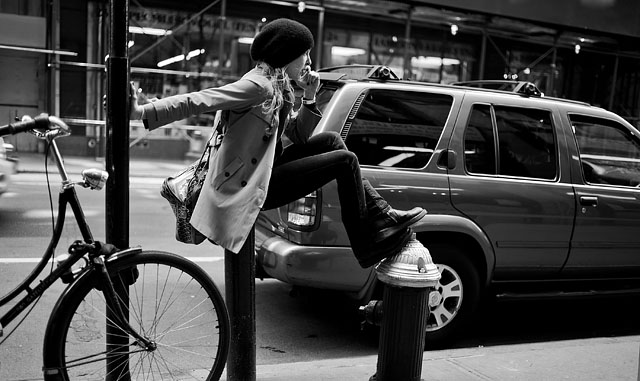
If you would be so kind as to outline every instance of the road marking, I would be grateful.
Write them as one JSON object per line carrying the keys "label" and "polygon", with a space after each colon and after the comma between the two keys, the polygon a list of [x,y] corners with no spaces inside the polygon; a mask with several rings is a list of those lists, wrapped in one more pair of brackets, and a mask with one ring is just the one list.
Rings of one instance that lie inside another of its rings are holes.
{"label": "road marking", "polygon": [[[28,210],[23,213],[23,217],[26,218],[34,219],[51,218],[52,213],[50,209],[35,209],[33,210]],[[83,210],[85,217],[90,217],[97,216],[103,214],[103,212],[98,210],[85,209]],[[74,216],[70,210],[67,214],[67,216]],[[57,213],[54,213],[54,216],[57,216]]]}
{"label": "road marking", "polygon": [[[0,258],[0,263],[7,264],[35,263],[41,262],[41,258]],[[208,263],[219,262],[225,259],[221,257],[185,257],[185,258],[197,263]]]}
{"label": "road marking", "polygon": [[42,258],[0,258],[0,263],[38,263],[41,259]]}

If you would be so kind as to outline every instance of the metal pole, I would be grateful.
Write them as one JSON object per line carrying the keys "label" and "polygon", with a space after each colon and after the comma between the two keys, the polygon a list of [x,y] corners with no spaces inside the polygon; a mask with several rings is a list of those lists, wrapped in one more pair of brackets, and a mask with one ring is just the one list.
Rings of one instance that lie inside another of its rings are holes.
{"label": "metal pole", "polygon": [[408,80],[411,79],[411,67],[412,69],[410,54],[409,50],[411,47],[411,22],[413,7],[409,6],[407,10],[407,17],[405,29],[404,44],[403,67],[403,78]]}
{"label": "metal pole", "polygon": [[[48,77],[48,88],[47,107],[50,113],[56,115],[60,115],[60,105],[59,86],[60,72],[58,64],[60,60],[59,54],[48,55],[48,63],[51,70],[50,74]],[[60,0],[52,0],[49,9],[50,14],[48,22],[48,48],[55,52],[60,49]]]}
{"label": "metal pole", "polygon": [[219,39],[218,55],[219,69],[219,78],[222,79],[224,74],[225,61],[224,58],[224,38],[226,23],[226,0],[222,0],[221,3],[220,19],[219,34],[220,32]]}
{"label": "metal pole", "polygon": [[255,304],[255,253],[254,249],[255,233],[254,226],[251,231],[238,255],[225,249],[225,285],[226,303],[229,314],[231,337],[227,365],[227,381],[256,381],[256,327]]}
{"label": "metal pole", "polygon": [[556,69],[557,59],[557,48],[555,45],[555,41],[554,43],[552,59],[552,62],[550,66],[550,74],[549,81],[550,83],[548,91],[550,96],[557,96],[557,93],[555,89],[556,84],[555,79],[557,68]]}
{"label": "metal pole", "polygon": [[479,81],[484,79],[485,68],[486,62],[486,51],[487,41],[486,30],[482,29],[482,39],[481,48],[480,63],[478,77]]}
{"label": "metal pole", "polygon": [[608,108],[609,111],[613,111],[613,104],[615,95],[617,80],[618,69],[619,63],[619,57],[617,54],[615,57],[614,66],[613,77],[611,82],[612,86],[611,87],[609,99]]}
{"label": "metal pole", "polygon": [[[127,41],[129,13],[129,0],[110,0],[110,10],[109,55],[106,63],[107,71],[107,107],[106,130],[106,168],[109,174],[106,189],[105,209],[106,213],[106,240],[119,248],[129,248],[129,242],[129,94],[129,63]],[[119,352],[125,355],[108,355],[107,360],[107,380],[130,380],[127,350],[122,349],[128,347],[128,336],[110,323],[117,320],[110,310],[106,312],[107,326],[107,353]],[[122,308],[126,315],[128,310],[128,290],[124,288],[117,291],[122,301]]]}
{"label": "metal pole", "polygon": [[440,59],[439,74],[439,78],[438,83],[443,83],[444,61],[448,43],[448,37],[449,33],[448,31],[444,31],[444,33],[442,41],[440,56],[441,60]]}
{"label": "metal pole", "polygon": [[318,12],[318,27],[317,32],[316,53],[315,68],[318,69],[324,67],[323,61],[324,49],[323,38],[324,40],[324,7]]}

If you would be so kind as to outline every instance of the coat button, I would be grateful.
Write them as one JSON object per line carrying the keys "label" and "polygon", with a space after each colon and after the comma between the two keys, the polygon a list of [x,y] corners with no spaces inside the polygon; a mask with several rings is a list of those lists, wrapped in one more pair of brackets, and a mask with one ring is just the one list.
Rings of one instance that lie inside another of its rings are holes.
{"label": "coat button", "polygon": [[257,163],[257,159],[256,158],[252,158],[251,161],[252,164],[256,164]]}
{"label": "coat button", "polygon": [[228,172],[226,172],[224,173],[225,177],[229,177],[230,175],[230,173]]}
{"label": "coat button", "polygon": [[241,184],[242,187],[244,187],[248,184],[247,183],[246,181],[242,181]]}
{"label": "coat button", "polygon": [[267,142],[269,139],[270,138],[266,135],[263,136],[263,141]]}

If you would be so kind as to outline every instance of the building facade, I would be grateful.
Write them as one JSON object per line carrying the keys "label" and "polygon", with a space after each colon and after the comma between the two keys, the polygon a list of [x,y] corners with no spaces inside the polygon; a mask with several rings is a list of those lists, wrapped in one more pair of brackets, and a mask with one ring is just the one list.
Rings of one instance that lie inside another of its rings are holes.
{"label": "building facade", "polygon": [[[584,101],[614,111],[636,125],[640,119],[640,27],[640,5],[634,0],[488,0],[370,1],[320,0],[307,2],[259,0],[199,0],[184,2],[165,0],[131,0],[129,4],[129,44],[130,78],[150,99],[224,84],[237,79],[253,66],[249,53],[250,41],[264,23],[279,17],[293,18],[309,26],[317,39],[312,54],[315,68],[357,63],[386,65],[405,78],[427,82],[448,83],[467,80],[517,78],[535,83],[545,94]],[[104,148],[104,123],[103,96],[106,88],[105,57],[109,51],[109,2],[78,0],[0,0],[0,123],[6,123],[16,116],[46,111],[66,119],[73,128],[73,136],[61,142],[70,154],[101,156]],[[191,150],[197,150],[212,121],[210,116],[202,114],[150,134],[134,124],[130,154],[153,157],[181,157]],[[12,142],[18,151],[34,151],[43,149],[31,136],[17,136]]]}

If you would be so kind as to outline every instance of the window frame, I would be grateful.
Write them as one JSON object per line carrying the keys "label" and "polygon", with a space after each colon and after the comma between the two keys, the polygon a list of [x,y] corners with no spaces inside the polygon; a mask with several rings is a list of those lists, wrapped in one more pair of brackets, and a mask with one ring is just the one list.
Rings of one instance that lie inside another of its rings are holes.
{"label": "window frame", "polygon": [[[465,173],[470,176],[489,176],[505,178],[512,178],[550,182],[554,182],[559,180],[561,162],[560,164],[558,127],[555,123],[554,112],[551,108],[516,105],[486,102],[473,102],[470,106],[467,122],[464,127],[464,131],[462,139],[463,156],[462,161]],[[548,113],[549,119],[549,124],[551,128],[552,144],[554,148],[555,175],[551,178],[511,175],[500,173],[502,166],[502,157],[500,151],[500,137],[498,133],[498,125],[497,120],[496,107],[510,109],[539,111]],[[465,154],[466,150],[466,134],[471,120],[471,116],[476,105],[489,106],[491,118],[493,136],[495,167],[494,174],[484,173],[470,172],[467,167]]]}
{"label": "window frame", "polygon": [[[574,125],[576,122],[572,117],[591,119],[604,122],[598,124],[613,128],[627,134],[629,136],[635,141],[638,147],[638,151],[640,152],[640,133],[636,130],[626,125],[621,121],[601,116],[577,112],[568,112],[567,117],[577,152],[578,160],[580,168],[580,175],[584,184],[591,186],[616,187],[635,188],[640,187],[640,179],[638,185],[632,185],[598,182],[589,181],[585,173],[585,169],[583,155],[590,155],[588,154],[583,154]],[[585,161],[592,164],[594,164],[589,161]]]}

